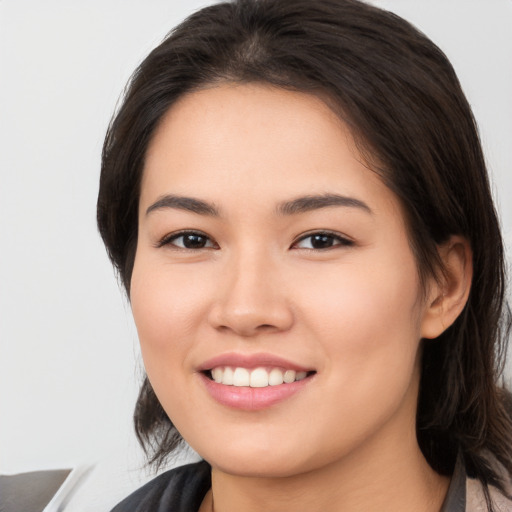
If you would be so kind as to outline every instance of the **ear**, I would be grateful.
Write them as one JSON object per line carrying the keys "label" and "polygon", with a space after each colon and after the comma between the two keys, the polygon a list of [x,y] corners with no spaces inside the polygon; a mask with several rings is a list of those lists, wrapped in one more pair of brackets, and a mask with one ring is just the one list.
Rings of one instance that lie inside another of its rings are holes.
{"label": "ear", "polygon": [[433,277],[430,282],[421,327],[421,337],[433,339],[443,333],[456,319],[462,311],[468,299],[473,275],[472,252],[468,241],[460,236],[452,236],[447,242],[438,248],[439,254],[444,268],[437,279]]}

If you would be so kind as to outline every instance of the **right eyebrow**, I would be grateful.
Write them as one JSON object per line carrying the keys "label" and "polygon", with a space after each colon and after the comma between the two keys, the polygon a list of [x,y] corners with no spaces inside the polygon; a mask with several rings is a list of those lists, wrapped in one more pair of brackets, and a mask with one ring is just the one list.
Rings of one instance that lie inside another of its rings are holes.
{"label": "right eyebrow", "polygon": [[154,203],[147,208],[146,215],[147,215],[154,211],[168,208],[189,211],[197,214],[216,217],[220,216],[219,211],[215,205],[195,198],[184,196],[180,196],[168,194],[161,197]]}
{"label": "right eyebrow", "polygon": [[303,213],[319,209],[330,207],[343,207],[356,208],[371,214],[373,213],[369,206],[361,200],[351,197],[328,193],[330,194],[310,195],[304,196],[288,201],[279,204],[277,208],[278,213],[282,215],[291,215]]}

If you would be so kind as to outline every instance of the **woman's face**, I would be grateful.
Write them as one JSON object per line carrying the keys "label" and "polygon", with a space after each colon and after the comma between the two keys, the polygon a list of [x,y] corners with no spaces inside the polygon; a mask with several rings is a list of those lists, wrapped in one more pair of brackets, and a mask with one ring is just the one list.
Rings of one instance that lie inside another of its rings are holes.
{"label": "woman's face", "polygon": [[185,95],[165,116],[148,149],[141,189],[138,244],[131,286],[131,301],[147,374],[162,405],[186,441],[215,467],[235,474],[281,476],[307,471],[354,455],[403,442],[404,436],[413,436],[419,375],[418,348],[426,316],[415,260],[409,246],[404,220],[397,198],[363,162],[345,125],[315,96],[258,85],[225,85]]}

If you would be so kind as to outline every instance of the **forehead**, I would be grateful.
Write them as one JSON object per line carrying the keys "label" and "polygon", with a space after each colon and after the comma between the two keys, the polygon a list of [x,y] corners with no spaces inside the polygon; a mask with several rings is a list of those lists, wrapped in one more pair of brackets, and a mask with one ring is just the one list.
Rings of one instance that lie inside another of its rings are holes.
{"label": "forehead", "polygon": [[386,201],[394,200],[393,195],[374,172],[370,170],[358,151],[349,129],[321,99],[311,94],[285,90],[262,84],[225,84],[187,94],[174,104],[162,119],[147,150],[142,187],[141,206],[163,194],[189,194],[192,189],[196,196],[207,196],[215,201],[234,201],[234,197],[243,197],[246,202],[253,198],[260,203],[264,200],[270,203],[307,193],[318,194],[333,192],[356,197],[363,195]]}
{"label": "forehead", "polygon": [[[155,159],[161,158],[185,148],[182,143],[186,142],[186,149],[192,149],[193,144],[198,152],[195,156],[203,155],[208,152],[213,154],[218,150],[240,148],[255,164],[264,157],[257,148],[263,146],[273,150],[269,157],[287,151],[297,151],[297,142],[306,139],[310,141],[309,146],[317,145],[319,151],[332,136],[354,146],[351,135],[346,126],[320,98],[311,94],[281,89],[265,84],[247,84],[227,83],[221,85],[200,90],[182,96],[163,117],[147,150],[146,163],[152,164]],[[169,151],[164,152],[164,144]],[[306,151],[312,148],[303,146]]]}

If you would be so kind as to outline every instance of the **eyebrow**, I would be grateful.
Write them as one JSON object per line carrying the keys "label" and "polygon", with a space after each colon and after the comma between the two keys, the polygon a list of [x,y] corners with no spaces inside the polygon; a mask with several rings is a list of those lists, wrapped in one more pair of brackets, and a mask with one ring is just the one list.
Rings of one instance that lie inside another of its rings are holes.
{"label": "eyebrow", "polygon": [[147,208],[146,215],[156,210],[168,208],[178,209],[192,212],[201,215],[217,217],[219,216],[219,210],[214,205],[201,200],[189,197],[172,195],[164,195],[157,200],[157,201]]}
{"label": "eyebrow", "polygon": [[355,208],[360,209],[368,213],[373,214],[373,213],[369,206],[361,200],[354,198],[336,194],[323,194],[321,195],[309,195],[301,197],[288,201],[279,204],[277,208],[277,212],[282,215],[291,215],[308,212],[314,210],[336,206]]}
{"label": "eyebrow", "polygon": [[[336,194],[323,194],[321,195],[309,195],[296,198],[292,200],[283,202],[278,205],[276,209],[277,213],[281,215],[291,215],[303,213],[319,209],[336,206],[357,208],[372,214],[373,212],[367,204],[358,199]],[[216,217],[220,216],[219,211],[215,205],[202,200],[190,197],[173,195],[168,194],[161,197],[146,210],[146,215],[156,210],[168,208],[186,210],[201,215]]]}

